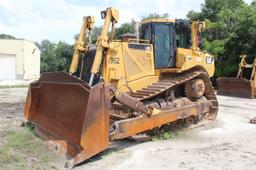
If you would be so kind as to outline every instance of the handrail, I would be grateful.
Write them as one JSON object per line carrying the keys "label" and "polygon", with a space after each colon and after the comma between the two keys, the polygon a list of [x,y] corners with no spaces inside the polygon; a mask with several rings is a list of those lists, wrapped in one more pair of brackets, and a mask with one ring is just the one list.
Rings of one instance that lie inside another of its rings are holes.
{"label": "handrail", "polygon": [[149,44],[151,42],[149,40],[141,39],[128,39],[127,43],[128,41],[128,43],[133,42],[140,43],[140,42],[145,44]]}

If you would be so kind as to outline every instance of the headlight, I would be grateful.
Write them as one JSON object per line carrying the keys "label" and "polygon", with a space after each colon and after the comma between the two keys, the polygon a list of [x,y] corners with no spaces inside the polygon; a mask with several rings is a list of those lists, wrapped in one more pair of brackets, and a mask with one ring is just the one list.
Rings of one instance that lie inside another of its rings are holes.
{"label": "headlight", "polygon": [[214,58],[210,57],[206,57],[206,63],[208,64],[212,64],[214,60]]}
{"label": "headlight", "polygon": [[104,19],[106,18],[106,13],[108,12],[104,11],[101,11],[101,18]]}

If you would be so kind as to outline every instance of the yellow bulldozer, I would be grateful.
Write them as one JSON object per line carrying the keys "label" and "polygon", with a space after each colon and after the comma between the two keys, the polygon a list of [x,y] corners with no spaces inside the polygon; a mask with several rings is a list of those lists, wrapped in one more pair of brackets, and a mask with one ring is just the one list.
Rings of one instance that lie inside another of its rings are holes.
{"label": "yellow bulldozer", "polygon": [[35,128],[35,132],[55,145],[66,154],[70,166],[77,164],[95,155],[108,148],[110,141],[127,138],[142,133],[147,133],[157,128],[170,125],[178,121],[184,122],[188,120],[197,121],[203,119],[210,119],[215,120],[218,109],[218,102],[209,78],[214,75],[214,57],[200,49],[202,31],[205,27],[204,22],[192,22],[187,20],[159,19],[146,19],[141,22],[138,37],[121,40],[113,40],[114,26],[118,21],[119,17],[118,10],[110,7],[100,13],[104,22],[101,33],[97,40],[96,45],[92,45],[88,39],[95,20],[92,16],[84,17],[82,28],[77,41],[69,73],[57,72],[43,73],[38,81],[33,82],[30,86],[26,101],[24,113],[25,117]]}
{"label": "yellow bulldozer", "polygon": [[[255,98],[256,94],[256,58],[255,56],[254,61],[252,64],[248,64],[246,61],[246,55],[240,55],[241,61],[239,65],[239,69],[237,75],[237,77],[222,77],[218,79],[217,80],[217,84],[218,88],[217,93],[220,95],[225,95],[239,97],[251,98]],[[250,77],[246,78],[246,75],[243,74],[245,69],[249,69],[249,75],[247,71],[247,75]]]}

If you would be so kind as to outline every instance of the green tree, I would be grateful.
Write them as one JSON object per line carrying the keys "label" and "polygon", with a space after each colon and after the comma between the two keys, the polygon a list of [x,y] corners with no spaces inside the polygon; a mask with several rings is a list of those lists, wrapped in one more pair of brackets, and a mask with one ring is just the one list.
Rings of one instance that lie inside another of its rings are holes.
{"label": "green tree", "polygon": [[115,33],[115,38],[120,39],[123,34],[130,33],[134,33],[135,31],[135,25],[136,23],[133,19],[131,22],[123,23],[120,27],[116,28]]}
{"label": "green tree", "polygon": [[256,0],[252,1],[251,5],[252,9],[256,11]]}
{"label": "green tree", "polygon": [[56,70],[61,71],[68,71],[69,69],[69,67],[71,63],[73,54],[73,50],[74,46],[68,44],[68,43],[61,41],[56,45],[55,53],[56,57],[58,60],[58,69]]}
{"label": "green tree", "polygon": [[150,15],[144,16],[143,15],[142,20],[148,19],[161,18],[168,18],[169,16],[169,14],[168,13],[160,14],[155,12],[153,13],[148,14]]}
{"label": "green tree", "polygon": [[[130,33],[135,33],[135,27],[136,21],[134,20],[130,21],[132,22],[128,22],[124,23],[119,27],[115,30],[115,38],[116,38],[120,39],[123,34]],[[159,18],[168,18],[169,16],[169,14],[167,13],[162,14],[156,13],[150,13],[149,15],[145,16],[142,17],[142,20],[148,19]]]}
{"label": "green tree", "polygon": [[73,52],[73,46],[61,41],[57,44],[54,43],[49,41],[50,40],[44,40],[40,43],[36,43],[39,48],[41,52],[41,72],[61,71],[68,71],[71,61]]}
{"label": "green tree", "polygon": [[[93,28],[91,32],[91,43],[94,44],[97,42],[98,35],[99,37],[102,29],[102,26],[96,26],[94,27]],[[77,34],[75,34],[74,38],[74,42],[75,41],[78,39],[79,33]],[[86,43],[89,42],[88,35],[87,36],[85,40]]]}
{"label": "green tree", "polygon": [[11,35],[7,34],[0,34],[0,39],[15,39],[15,37]]}
{"label": "green tree", "polygon": [[192,10],[188,12],[187,17],[188,18],[193,21],[195,21],[200,20],[201,21],[205,19],[203,14],[201,13],[203,12],[196,12]]}
{"label": "green tree", "polygon": [[91,39],[92,43],[96,43],[98,36],[100,36],[102,28],[103,27],[99,26],[101,27],[95,26],[92,31]]}
{"label": "green tree", "polygon": [[187,15],[188,18],[192,20],[205,20],[207,28],[204,33],[203,44],[203,49],[211,53],[215,56],[217,60],[216,65],[216,74],[219,78],[219,76],[234,76],[237,72],[239,60],[240,60],[239,55],[246,53],[246,54],[255,53],[255,45],[256,39],[254,35],[256,30],[255,24],[256,20],[255,1],[250,5],[241,0],[205,0],[200,12],[190,11]]}
{"label": "green tree", "polygon": [[43,40],[38,46],[41,52],[41,72],[57,71],[58,61],[55,54],[55,49],[56,45],[48,40]]}

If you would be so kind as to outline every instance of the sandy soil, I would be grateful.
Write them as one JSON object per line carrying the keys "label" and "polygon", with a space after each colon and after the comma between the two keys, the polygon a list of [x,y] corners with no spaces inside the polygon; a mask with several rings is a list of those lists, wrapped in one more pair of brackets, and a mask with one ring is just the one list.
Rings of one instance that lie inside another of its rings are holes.
{"label": "sandy soil", "polygon": [[[138,169],[142,170],[157,169],[214,169],[256,169],[256,125],[248,123],[250,118],[256,117],[256,99],[245,99],[219,96],[220,107],[217,122],[210,122],[204,121],[183,131],[185,132],[173,139],[153,141],[141,143],[122,141],[118,141],[113,143],[110,149],[103,153],[76,167],[77,170],[84,169]],[[26,88],[14,88],[10,89],[0,89],[0,148],[1,146],[1,136],[8,128],[19,127],[22,120],[22,116],[23,106],[27,90]]]}
{"label": "sandy soil", "polygon": [[24,86],[28,87],[29,84],[35,80],[0,80],[0,87],[22,87],[20,86],[26,87]]}

